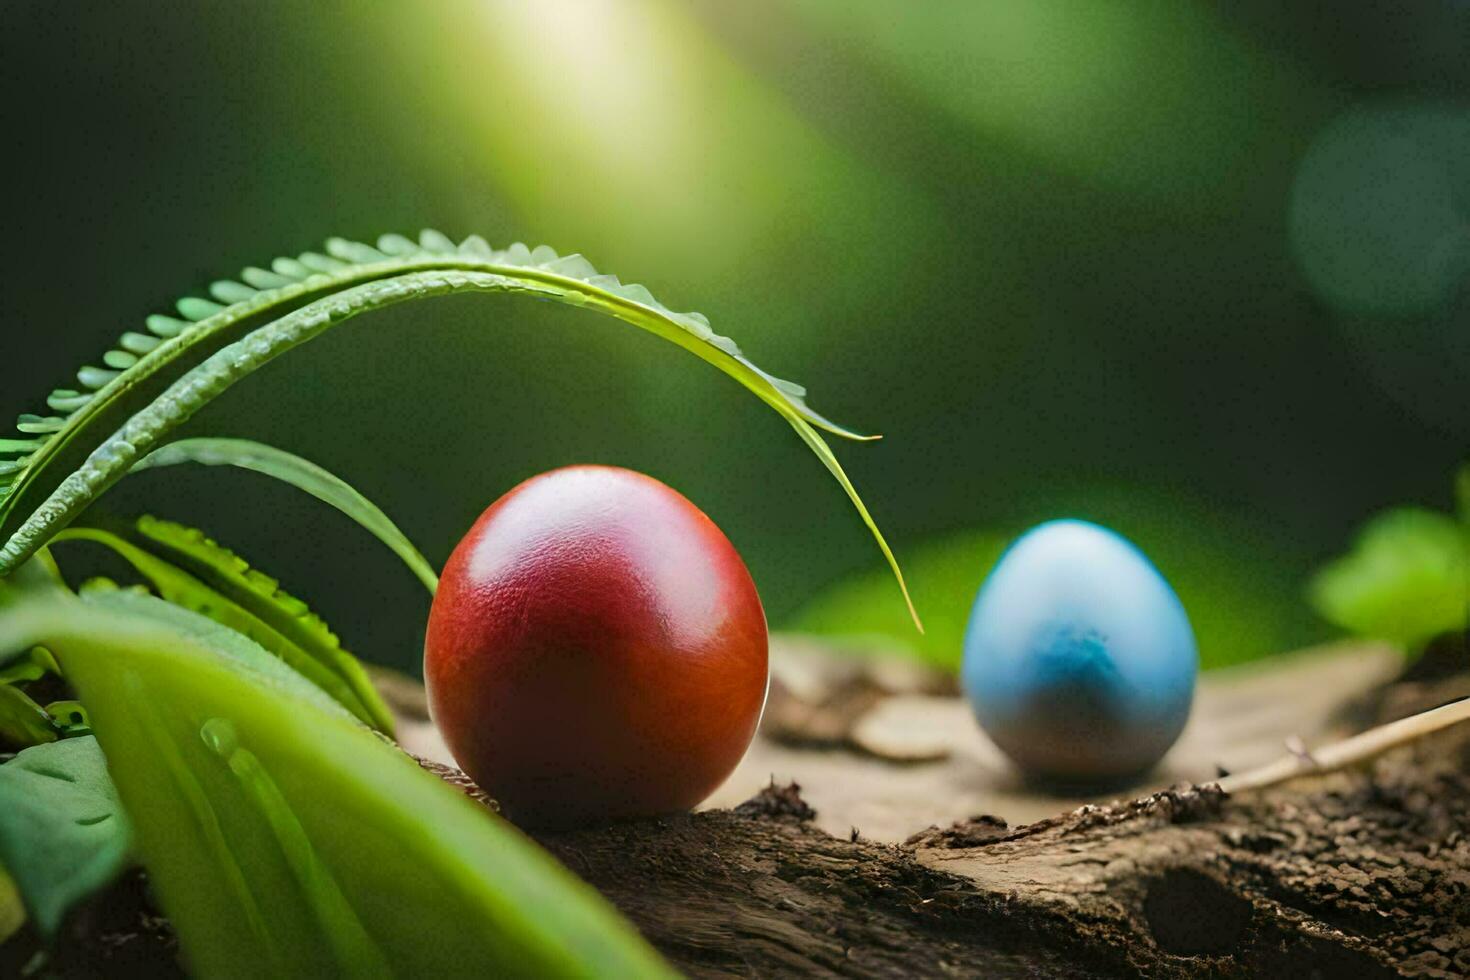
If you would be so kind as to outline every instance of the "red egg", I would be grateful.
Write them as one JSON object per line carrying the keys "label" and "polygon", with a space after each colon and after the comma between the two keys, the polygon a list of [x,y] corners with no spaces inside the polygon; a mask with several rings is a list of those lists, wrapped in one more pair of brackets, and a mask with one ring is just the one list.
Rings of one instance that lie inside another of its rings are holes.
{"label": "red egg", "polygon": [[425,648],[425,676],[431,712],[456,761],[514,820],[525,825],[556,826],[659,814],[691,808],[715,790],[738,764],[753,736],[765,701],[768,673],[766,620],[754,584],[739,554],[715,524],[679,493],[647,476],[616,467],[576,466],[550,471],[516,486],[485,511],[456,548],[445,567],[429,618]]}

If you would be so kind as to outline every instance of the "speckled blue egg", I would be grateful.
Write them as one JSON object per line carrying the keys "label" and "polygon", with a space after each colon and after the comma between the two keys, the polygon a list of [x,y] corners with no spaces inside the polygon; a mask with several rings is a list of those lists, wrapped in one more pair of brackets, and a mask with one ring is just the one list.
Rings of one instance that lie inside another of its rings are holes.
{"label": "speckled blue egg", "polygon": [[1181,601],[1150,561],[1132,543],[1106,528],[1080,520],[1057,520],[1038,525],[1013,543],[999,560],[977,595],[964,641],[963,685],[981,727],[1024,773],[1039,779],[1077,783],[1118,781],[1145,772],[1162,758],[1185,726],[1192,702],[1198,659],[1193,633]]}

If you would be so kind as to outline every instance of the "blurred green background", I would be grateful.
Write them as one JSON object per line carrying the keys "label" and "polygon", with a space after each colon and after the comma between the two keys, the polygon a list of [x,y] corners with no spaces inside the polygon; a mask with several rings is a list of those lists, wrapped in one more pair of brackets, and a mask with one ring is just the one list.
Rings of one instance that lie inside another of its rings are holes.
{"label": "blurred green background", "polygon": [[[998,546],[1028,523],[1061,514],[1098,518],[1139,542],[1183,592],[1210,664],[1248,658],[1326,636],[1301,599],[1306,576],[1370,513],[1393,502],[1449,509],[1451,474],[1470,443],[1470,4],[1429,0],[1394,5],[1209,2],[773,0],[175,4],[129,2],[80,8],[12,0],[3,11],[8,177],[0,386],[7,410],[26,411],[145,315],[246,265],[317,246],[329,234],[366,238],[424,227],[577,251],[680,309],[699,309],[765,368],[807,384],[819,411],[887,438],[837,450],[902,559],[914,559],[916,603],[949,645]],[[847,502],[782,421],[718,372],[657,340],[579,311],[507,298],[455,297],[383,311],[327,336],[238,386],[195,421],[193,430],[267,440],[326,465],[374,498],[438,564],[480,510],[520,479],[557,465],[594,461],[636,467],[667,481],[708,511],[746,556],[774,624],[837,627],[858,608],[864,630],[903,621],[896,590],[869,582],[879,557]],[[250,474],[173,468],[126,480],[105,505],[199,524],[309,597],[364,657],[416,670],[427,598],[394,559],[338,514]]]}

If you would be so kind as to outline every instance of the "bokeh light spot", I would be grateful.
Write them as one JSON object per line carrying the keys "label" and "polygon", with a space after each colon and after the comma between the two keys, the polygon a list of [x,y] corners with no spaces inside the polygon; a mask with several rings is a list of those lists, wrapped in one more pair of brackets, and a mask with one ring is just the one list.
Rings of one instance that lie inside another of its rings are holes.
{"label": "bokeh light spot", "polygon": [[1290,224],[1293,250],[1299,266],[1315,293],[1335,310],[1345,314],[1400,317],[1432,314],[1452,303],[1470,271],[1470,111],[1451,107],[1421,105],[1413,106],[1358,106],[1340,115],[1321,132],[1302,161],[1291,197]]}

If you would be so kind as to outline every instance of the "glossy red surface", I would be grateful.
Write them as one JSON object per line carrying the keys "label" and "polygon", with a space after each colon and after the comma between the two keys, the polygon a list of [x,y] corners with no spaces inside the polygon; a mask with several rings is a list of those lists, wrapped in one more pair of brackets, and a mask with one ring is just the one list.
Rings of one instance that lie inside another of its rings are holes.
{"label": "glossy red surface", "polygon": [[425,675],[431,711],[457,762],[520,823],[541,826],[601,821],[688,809],[709,795],[732,771],[753,738],[767,690],[767,627],[756,589],[739,555],[717,526],[680,494],[650,477],[620,468],[578,465],[541,474],[512,489],[484,512],[450,556],[429,619],[425,650]]}

